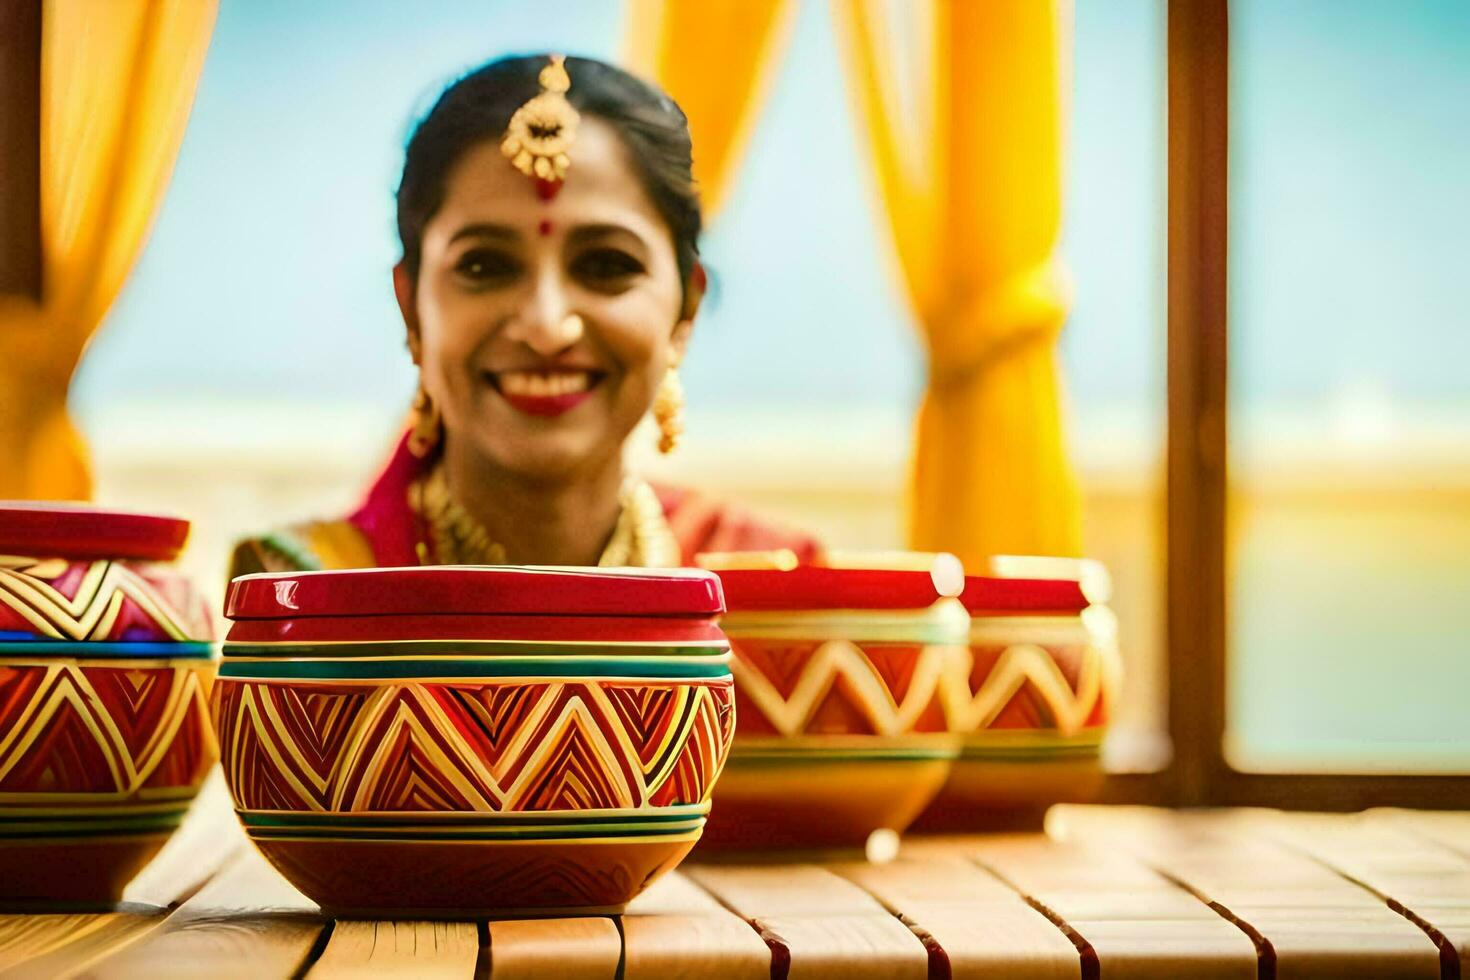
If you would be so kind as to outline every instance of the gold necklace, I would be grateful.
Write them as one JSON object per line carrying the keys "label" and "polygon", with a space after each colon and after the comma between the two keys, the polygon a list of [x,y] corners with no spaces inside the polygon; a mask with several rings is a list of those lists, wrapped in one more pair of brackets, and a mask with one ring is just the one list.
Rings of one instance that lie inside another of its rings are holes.
{"label": "gold necklace", "polygon": [[[429,565],[431,556],[438,564],[506,564],[507,556],[504,546],[491,538],[487,530],[452,498],[442,465],[434,465],[427,474],[412,483],[409,490],[410,505],[424,522],[429,542],[418,542],[419,562]],[[675,567],[680,564],[681,553],[677,542],[665,518],[662,505],[652,487],[643,480],[631,478],[626,481],[620,497],[621,511],[611,536],[598,561],[598,566]]]}

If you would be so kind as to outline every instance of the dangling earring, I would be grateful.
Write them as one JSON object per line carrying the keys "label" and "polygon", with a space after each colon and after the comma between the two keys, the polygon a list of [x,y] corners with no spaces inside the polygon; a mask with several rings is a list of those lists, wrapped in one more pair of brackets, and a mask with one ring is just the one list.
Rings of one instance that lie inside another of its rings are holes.
{"label": "dangling earring", "polygon": [[652,410],[660,432],[658,448],[661,453],[669,454],[676,448],[684,432],[683,412],[684,406],[684,391],[675,366],[671,366],[666,373],[657,391]]}
{"label": "dangling earring", "polygon": [[441,439],[441,413],[422,385],[415,391],[411,411],[411,418],[407,444],[410,451],[418,458],[426,458],[435,448]]}

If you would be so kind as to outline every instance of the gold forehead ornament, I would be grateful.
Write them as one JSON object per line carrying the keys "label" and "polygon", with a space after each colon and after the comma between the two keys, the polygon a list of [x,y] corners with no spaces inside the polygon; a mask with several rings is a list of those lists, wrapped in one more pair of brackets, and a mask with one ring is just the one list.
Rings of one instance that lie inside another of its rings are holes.
{"label": "gold forehead ornament", "polygon": [[574,140],[580,117],[565,96],[571,85],[563,55],[551,55],[549,63],[538,73],[542,91],[519,107],[511,118],[501,145],[502,154],[522,173],[539,181],[556,183],[564,180],[570,163],[567,153]]}

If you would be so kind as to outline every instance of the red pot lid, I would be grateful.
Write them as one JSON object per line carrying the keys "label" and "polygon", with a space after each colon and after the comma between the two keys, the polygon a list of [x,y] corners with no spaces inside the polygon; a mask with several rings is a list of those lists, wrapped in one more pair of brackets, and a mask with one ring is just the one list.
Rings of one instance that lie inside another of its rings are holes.
{"label": "red pot lid", "polygon": [[0,552],[35,557],[52,557],[172,561],[182,550],[189,534],[190,522],[178,518],[105,509],[84,504],[19,501],[0,501]]}
{"label": "red pot lid", "polygon": [[833,609],[925,609],[944,597],[930,572],[909,570],[837,568],[802,566],[789,570],[767,569],[733,569],[719,571],[729,612]]}
{"label": "red pot lid", "polygon": [[1038,612],[1050,612],[1077,613],[1089,605],[1079,581],[1071,579],[1044,579],[1004,578],[968,576],[960,600],[972,615],[987,614],[1014,614]]}
{"label": "red pot lid", "polygon": [[693,569],[615,570],[584,568],[517,566],[429,566],[248,575],[237,578],[228,587],[224,614],[234,620],[391,615],[520,615],[666,617],[712,617],[725,611],[719,579],[712,573]]}

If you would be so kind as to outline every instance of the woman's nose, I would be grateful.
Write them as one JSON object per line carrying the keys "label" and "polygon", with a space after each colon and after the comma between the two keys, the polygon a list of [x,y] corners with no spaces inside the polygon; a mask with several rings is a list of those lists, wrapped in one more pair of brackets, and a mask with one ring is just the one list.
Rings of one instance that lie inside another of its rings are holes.
{"label": "woman's nose", "polygon": [[555,276],[545,275],[537,282],[537,287],[527,306],[516,320],[516,328],[510,333],[510,339],[519,340],[544,357],[551,358],[567,350],[582,338],[584,327],[581,317],[572,310],[565,292]]}

